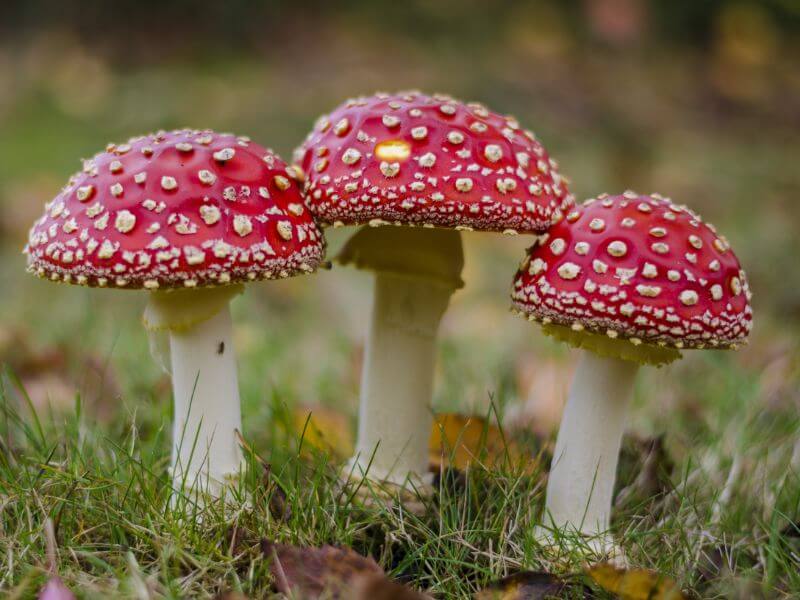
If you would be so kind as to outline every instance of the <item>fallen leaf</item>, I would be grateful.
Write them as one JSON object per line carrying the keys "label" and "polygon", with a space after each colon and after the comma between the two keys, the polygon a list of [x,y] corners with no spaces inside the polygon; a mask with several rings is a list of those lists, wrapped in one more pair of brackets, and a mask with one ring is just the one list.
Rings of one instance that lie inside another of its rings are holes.
{"label": "fallen leaf", "polygon": [[433,424],[429,442],[429,458],[431,470],[437,471],[444,467],[452,467],[464,471],[474,463],[483,465],[491,470],[510,465],[514,468],[522,466],[527,473],[535,470],[538,461],[512,440],[505,438],[500,428],[479,417],[454,414],[442,414],[437,416]]}
{"label": "fallen leaf", "polygon": [[299,547],[275,543],[265,540],[260,544],[264,556],[272,561],[270,569],[275,579],[277,591],[285,594],[296,593],[302,597],[311,599],[320,597],[324,594],[331,598],[353,598],[353,591],[358,578],[371,575],[385,577],[384,572],[372,558],[365,557],[348,548],[327,545],[320,547]]}
{"label": "fallen leaf", "polygon": [[[442,466],[465,470],[473,463],[479,463],[491,469],[509,465],[515,467],[523,466],[528,473],[536,468],[537,462],[515,442],[504,437],[500,428],[481,417],[452,414],[442,414],[435,418],[429,439],[430,469],[437,472]],[[303,442],[301,454],[307,457],[314,451],[326,452],[340,461],[350,457],[354,451],[352,431],[349,420],[345,415],[326,407],[312,407],[303,406],[292,409],[292,430]]]}
{"label": "fallen leaf", "polygon": [[268,489],[268,496],[269,498],[268,505],[270,513],[274,519],[284,522],[288,522],[292,514],[292,508],[288,501],[287,495],[282,486],[278,483],[273,481],[271,486]]}
{"label": "fallen leaf", "polygon": [[535,600],[566,597],[573,598],[592,598],[590,590],[581,584],[569,581],[548,573],[527,571],[514,574],[492,583],[475,595],[476,600]]}
{"label": "fallen leaf", "polygon": [[273,543],[264,539],[260,546],[265,557],[272,560],[271,569],[278,591],[287,595],[295,594],[304,599],[312,600],[317,598],[359,600],[429,600],[430,597],[389,579],[384,572],[372,558],[365,557],[348,548],[327,545],[320,547],[300,547]]}
{"label": "fallen leaf", "polygon": [[640,569],[619,569],[609,563],[602,563],[589,567],[585,572],[604,590],[616,594],[622,600],[687,600],[677,583],[670,578],[650,570]]}
{"label": "fallen leaf", "polygon": [[353,593],[352,598],[355,600],[423,600],[430,599],[431,597],[416,591],[401,584],[391,581],[385,575],[371,574],[357,577],[353,587]]}
{"label": "fallen leaf", "polygon": [[299,406],[292,409],[292,428],[299,439],[302,435],[302,443],[301,454],[308,457],[314,450],[328,453],[338,459],[350,458],[354,450],[352,428],[349,418],[343,414],[323,406]]}

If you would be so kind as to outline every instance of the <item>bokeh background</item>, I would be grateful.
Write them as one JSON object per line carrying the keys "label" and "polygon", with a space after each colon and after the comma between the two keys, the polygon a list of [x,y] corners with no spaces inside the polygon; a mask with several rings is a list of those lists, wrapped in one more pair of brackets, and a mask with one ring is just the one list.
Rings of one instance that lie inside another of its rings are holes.
{"label": "bokeh background", "polygon": [[[754,293],[756,325],[751,344],[739,353],[689,352],[683,362],[642,377],[632,426],[641,432],[668,431],[675,446],[731,444],[730,457],[743,435],[758,435],[763,446],[796,433],[784,419],[800,409],[798,362],[800,314],[800,166],[800,3],[796,0],[733,1],[577,0],[522,2],[491,0],[340,0],[336,2],[156,0],[5,0],[0,5],[0,359],[20,377],[39,411],[70,411],[79,391],[92,419],[113,431],[135,420],[143,431],[161,428],[169,417],[169,381],[151,356],[140,320],[144,293],[84,289],[39,281],[27,275],[21,250],[30,224],[84,158],[112,142],[153,130],[187,125],[246,134],[289,158],[317,116],[351,95],[410,88],[484,102],[495,111],[513,114],[540,136],[581,199],[605,191],[658,191],[692,207],[726,234],[748,272]],[[328,406],[355,415],[362,340],[369,310],[369,276],[349,269],[336,268],[315,276],[253,285],[234,306],[247,435],[260,439],[276,397],[280,402]],[[514,426],[529,420],[538,431],[551,430],[575,357],[508,312],[508,286],[529,239],[477,233],[466,235],[466,288],[455,296],[444,322],[436,394],[436,409],[484,413],[493,399]],[[347,232],[330,232],[332,250]],[[791,458],[800,466],[800,446]]]}

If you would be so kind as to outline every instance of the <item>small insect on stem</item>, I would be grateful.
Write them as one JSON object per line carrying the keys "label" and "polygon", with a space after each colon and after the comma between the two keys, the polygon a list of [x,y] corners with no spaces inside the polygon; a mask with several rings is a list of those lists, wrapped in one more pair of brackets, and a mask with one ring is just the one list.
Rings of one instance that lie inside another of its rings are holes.
{"label": "small insect on stem", "polygon": [[224,341],[220,341],[218,346],[217,353],[217,354],[221,355],[223,354],[225,349],[225,345]]}

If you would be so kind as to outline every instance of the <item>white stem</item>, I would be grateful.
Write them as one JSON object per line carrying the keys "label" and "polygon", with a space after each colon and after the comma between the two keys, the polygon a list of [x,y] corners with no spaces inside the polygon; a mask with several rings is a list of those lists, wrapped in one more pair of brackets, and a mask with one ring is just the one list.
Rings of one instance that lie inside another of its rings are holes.
{"label": "white stem", "polygon": [[173,450],[172,457],[173,478],[177,487],[184,485],[216,493],[228,476],[239,472],[242,456],[234,430],[241,430],[241,416],[236,364],[232,334],[232,324],[228,303],[212,317],[194,324],[183,330],[169,330],[174,400]]}
{"label": "white stem", "polygon": [[372,316],[366,347],[362,377],[356,454],[350,465],[355,476],[368,475],[370,479],[403,485],[409,477],[425,479],[429,458],[428,444],[432,422],[431,400],[436,353],[436,337],[439,325],[454,290],[453,286],[427,279],[379,272],[375,274]]}
{"label": "white stem", "polygon": [[545,526],[576,531],[589,536],[597,536],[609,530],[611,505],[617,465],[627,408],[631,397],[638,364],[620,359],[600,357],[590,352],[584,352],[578,365],[562,419],[558,435],[548,482],[544,520]]}

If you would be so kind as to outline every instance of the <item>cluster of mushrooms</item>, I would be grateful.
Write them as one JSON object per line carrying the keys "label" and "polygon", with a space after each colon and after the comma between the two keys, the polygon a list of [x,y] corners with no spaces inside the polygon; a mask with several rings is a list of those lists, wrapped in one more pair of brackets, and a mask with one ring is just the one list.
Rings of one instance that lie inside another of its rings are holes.
{"label": "cluster of mushrooms", "polygon": [[319,121],[295,154],[294,167],[246,137],[187,129],[145,135],[106,149],[84,163],[33,226],[26,249],[30,272],[49,280],[87,286],[145,290],[149,298],[143,320],[148,330],[168,332],[174,400],[172,475],[176,486],[217,494],[241,470],[242,456],[236,436],[241,417],[229,303],[248,282],[312,273],[324,262],[324,226],[360,226],[335,259],[374,272],[373,303],[362,376],[356,453],[342,472],[399,490],[424,488],[428,479],[428,438],[432,422],[431,399],[438,326],[454,291],[463,286],[462,230],[531,235],[533,242],[513,281],[513,310],[540,324],[546,333],[583,350],[557,439],[540,530],[543,540],[558,530],[605,542],[625,414],[639,365],[662,365],[677,359],[684,348],[735,348],[747,338],[753,321],[747,279],[727,241],[690,209],[656,194],[601,195],[577,206],[555,162],[532,132],[479,104],[410,92],[350,99]]}

